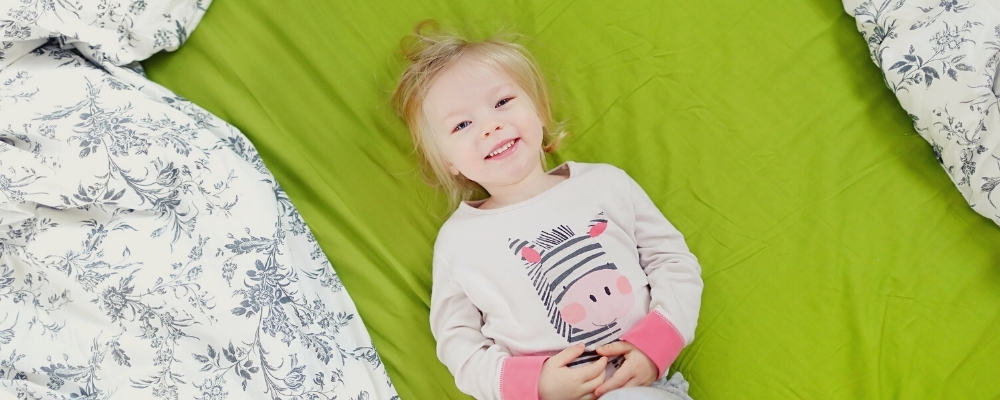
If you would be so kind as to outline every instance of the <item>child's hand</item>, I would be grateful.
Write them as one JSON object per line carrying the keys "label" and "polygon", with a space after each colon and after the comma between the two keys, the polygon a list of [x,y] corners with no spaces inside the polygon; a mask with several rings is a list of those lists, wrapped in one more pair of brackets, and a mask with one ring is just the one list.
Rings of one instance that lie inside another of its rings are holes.
{"label": "child's hand", "polygon": [[572,368],[565,366],[581,355],[585,349],[584,344],[578,344],[565,349],[546,360],[543,365],[539,379],[539,397],[543,400],[579,400],[584,399],[589,400],[596,399],[594,391],[604,380],[607,361],[606,356],[587,365]]}
{"label": "child's hand", "polygon": [[606,357],[613,357],[622,355],[625,359],[622,365],[616,370],[612,376],[594,391],[595,396],[599,397],[609,391],[623,387],[636,386],[647,386],[657,379],[658,371],[657,367],[650,359],[631,343],[623,341],[617,341],[602,346],[597,349],[597,353]]}

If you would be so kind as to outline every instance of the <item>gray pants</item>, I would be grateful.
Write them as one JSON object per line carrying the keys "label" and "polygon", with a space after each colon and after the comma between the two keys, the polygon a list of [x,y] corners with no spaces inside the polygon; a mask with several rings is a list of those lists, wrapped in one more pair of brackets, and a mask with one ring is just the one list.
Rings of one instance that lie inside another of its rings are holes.
{"label": "gray pants", "polygon": [[688,387],[688,383],[683,377],[680,372],[676,372],[668,378],[666,377],[656,381],[651,386],[633,387],[622,388],[610,391],[600,398],[602,400],[693,400],[687,393]]}

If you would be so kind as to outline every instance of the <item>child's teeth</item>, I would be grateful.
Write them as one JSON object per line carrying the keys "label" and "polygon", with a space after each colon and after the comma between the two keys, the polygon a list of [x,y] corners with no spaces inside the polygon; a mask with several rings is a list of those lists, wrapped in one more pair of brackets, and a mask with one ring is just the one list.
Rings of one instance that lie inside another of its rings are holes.
{"label": "child's teeth", "polygon": [[513,141],[510,141],[505,145],[501,148],[491,153],[490,152],[490,157],[496,156],[497,155],[503,152],[508,149],[513,145]]}

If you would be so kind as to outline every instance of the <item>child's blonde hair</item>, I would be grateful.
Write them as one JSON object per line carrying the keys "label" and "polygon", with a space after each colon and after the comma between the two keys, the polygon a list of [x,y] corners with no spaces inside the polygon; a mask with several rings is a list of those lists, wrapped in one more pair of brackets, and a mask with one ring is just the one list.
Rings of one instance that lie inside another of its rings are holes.
{"label": "child's blonde hair", "polygon": [[[392,97],[392,101],[398,114],[404,119],[410,131],[414,145],[419,151],[427,176],[444,190],[453,206],[484,192],[481,186],[459,174],[452,175],[432,135],[433,133],[424,117],[423,100],[437,76],[464,56],[470,56],[508,74],[526,93],[543,125],[543,152],[551,152],[566,133],[562,125],[553,123],[547,90],[544,80],[536,63],[524,47],[504,38],[496,37],[480,41],[470,41],[457,35],[440,32],[433,21],[424,21],[417,25],[413,34],[402,41],[403,53],[410,63],[403,73]],[[544,162],[544,154],[540,154],[540,162]]]}

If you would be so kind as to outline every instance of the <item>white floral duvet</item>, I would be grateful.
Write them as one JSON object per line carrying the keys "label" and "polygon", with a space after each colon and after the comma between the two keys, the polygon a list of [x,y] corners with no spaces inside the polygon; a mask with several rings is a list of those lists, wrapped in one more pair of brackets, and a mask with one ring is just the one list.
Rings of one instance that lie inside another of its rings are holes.
{"label": "white floral duvet", "polygon": [[[207,2],[163,2],[173,15],[140,2],[4,1],[0,3],[0,27],[3,31],[0,71],[0,398],[37,399],[391,399],[397,396],[352,302],[311,233],[246,138],[239,131],[204,110],[148,80],[139,72],[119,66],[181,43],[204,11]],[[102,26],[127,44],[116,52],[114,47],[85,40],[89,32],[62,37],[48,25],[44,33],[33,33],[49,13],[82,26]],[[147,27],[156,40],[143,41],[129,26]],[[166,30],[149,28],[148,16],[161,18]],[[41,44],[25,54],[22,43]]]}
{"label": "white floral duvet", "polygon": [[975,211],[1000,225],[1000,81],[1000,3],[996,0],[843,0],[846,11],[856,19],[858,28],[867,42],[873,60],[883,73],[886,83],[912,118],[916,131],[931,144],[933,152],[959,190]]}

